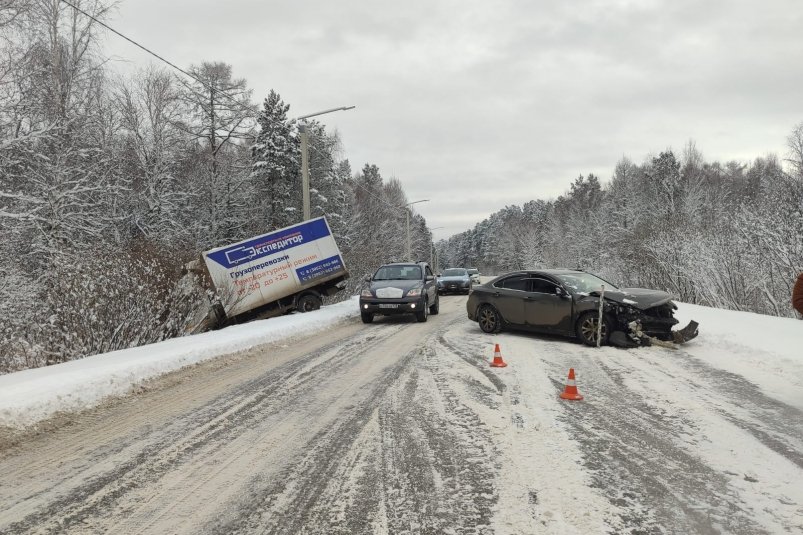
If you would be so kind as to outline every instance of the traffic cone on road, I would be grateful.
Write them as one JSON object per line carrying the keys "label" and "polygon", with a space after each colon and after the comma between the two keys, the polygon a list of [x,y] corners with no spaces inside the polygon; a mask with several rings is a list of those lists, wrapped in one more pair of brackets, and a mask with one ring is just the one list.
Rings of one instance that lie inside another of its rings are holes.
{"label": "traffic cone on road", "polygon": [[579,394],[576,386],[574,369],[570,367],[567,383],[564,390],[565,391],[560,394],[560,398],[570,400],[582,400],[583,396]]}
{"label": "traffic cone on road", "polygon": [[492,367],[506,367],[507,363],[504,362],[502,358],[500,349],[499,344],[495,344],[494,358],[490,365]]}

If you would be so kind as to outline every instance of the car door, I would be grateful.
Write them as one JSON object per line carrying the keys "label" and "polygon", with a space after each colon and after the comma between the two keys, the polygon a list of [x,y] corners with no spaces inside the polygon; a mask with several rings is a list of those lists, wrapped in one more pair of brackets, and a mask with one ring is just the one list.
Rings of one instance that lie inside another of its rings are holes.
{"label": "car door", "polygon": [[429,303],[434,304],[437,297],[437,284],[436,279],[430,267],[427,264],[425,267],[425,275],[424,286],[426,290],[429,302]]}
{"label": "car door", "polygon": [[494,292],[491,300],[506,322],[510,324],[522,326],[526,324],[525,315],[524,302],[528,294],[529,286],[528,276],[520,274],[504,278],[494,284]]}
{"label": "car door", "polygon": [[542,277],[531,277],[529,281],[529,289],[523,302],[525,319],[527,325],[537,329],[562,332],[572,332],[572,299],[564,292],[559,293],[557,283]]}

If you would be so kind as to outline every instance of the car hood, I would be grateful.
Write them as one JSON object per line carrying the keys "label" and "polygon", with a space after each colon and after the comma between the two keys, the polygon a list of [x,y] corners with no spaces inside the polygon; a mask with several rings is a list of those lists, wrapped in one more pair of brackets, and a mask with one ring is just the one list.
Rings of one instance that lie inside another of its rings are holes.
{"label": "car hood", "polygon": [[665,304],[672,301],[673,296],[667,292],[658,290],[639,288],[625,288],[618,291],[606,292],[605,297],[614,301],[629,305],[639,309],[644,310]]}
{"label": "car hood", "polygon": [[469,276],[440,276],[442,277],[438,277],[438,280],[445,282],[464,282],[469,280]]}
{"label": "car hood", "polygon": [[[640,310],[644,310],[665,304],[672,301],[673,296],[665,291],[640,288],[626,288],[613,291],[605,291],[604,297],[609,300],[620,303],[632,306]],[[592,295],[598,297],[599,292],[592,292]],[[676,308],[673,302],[673,307]]]}
{"label": "car hood", "polygon": [[370,282],[370,289],[374,291],[381,288],[398,288],[404,290],[405,292],[413,288],[419,287],[423,287],[422,281],[418,280],[387,280],[373,281]]}

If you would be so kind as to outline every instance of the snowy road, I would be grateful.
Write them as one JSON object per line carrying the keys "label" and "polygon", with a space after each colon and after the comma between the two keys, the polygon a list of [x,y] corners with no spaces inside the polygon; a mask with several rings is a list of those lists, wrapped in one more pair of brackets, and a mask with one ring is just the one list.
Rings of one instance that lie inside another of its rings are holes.
{"label": "snowy road", "polygon": [[[74,416],[54,419],[50,431],[26,436],[0,452],[0,533],[502,533],[735,533],[803,533],[803,413],[799,404],[778,400],[742,376],[713,366],[689,352],[650,348],[629,351],[587,348],[564,340],[514,333],[487,336],[465,317],[465,297],[448,297],[441,300],[441,313],[422,325],[406,318],[381,319],[367,327],[355,319],[300,341],[265,346],[168,375],[139,392]],[[558,400],[569,367],[574,367],[584,402]],[[494,343],[500,343],[508,368],[489,368]]]}

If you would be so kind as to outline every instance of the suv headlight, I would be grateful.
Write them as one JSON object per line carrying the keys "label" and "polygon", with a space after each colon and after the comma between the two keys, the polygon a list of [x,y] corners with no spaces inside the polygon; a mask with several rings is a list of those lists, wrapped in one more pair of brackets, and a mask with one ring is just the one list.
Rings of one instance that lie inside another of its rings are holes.
{"label": "suv headlight", "polygon": [[373,295],[370,289],[363,289],[360,295],[363,297],[373,297]]}
{"label": "suv headlight", "polygon": [[407,296],[410,297],[417,296],[421,295],[422,289],[420,288],[413,288],[407,292]]}

